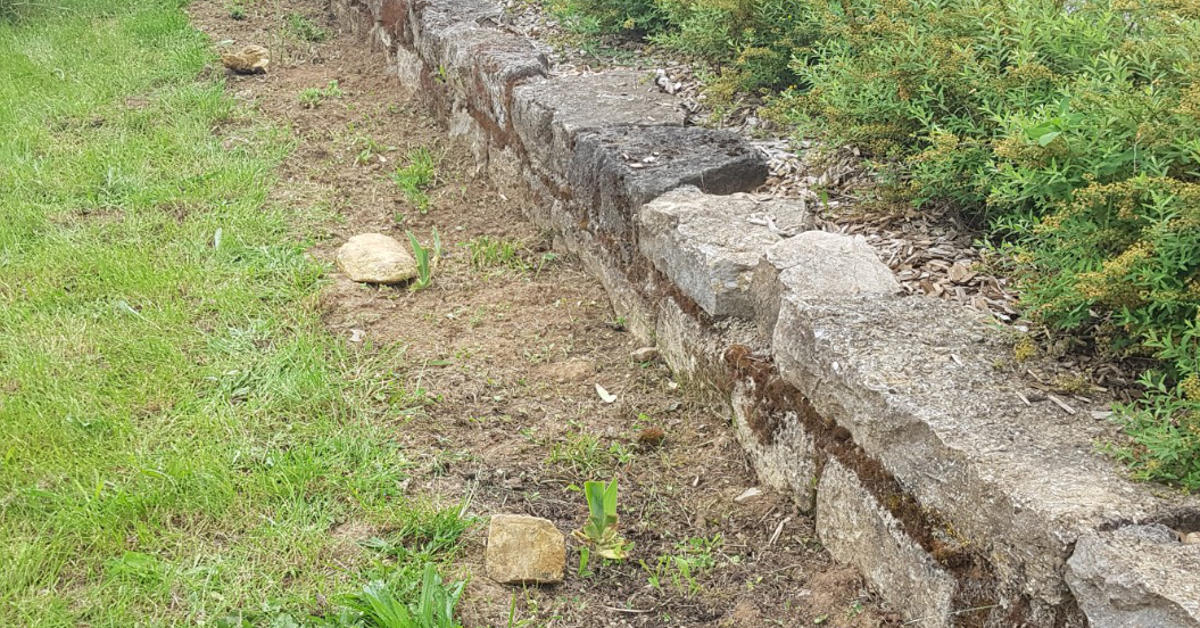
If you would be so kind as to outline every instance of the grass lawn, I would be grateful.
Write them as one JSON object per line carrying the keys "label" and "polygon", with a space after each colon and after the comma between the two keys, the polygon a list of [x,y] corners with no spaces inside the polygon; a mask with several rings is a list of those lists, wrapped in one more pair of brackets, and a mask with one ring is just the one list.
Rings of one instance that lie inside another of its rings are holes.
{"label": "grass lawn", "polygon": [[[408,462],[384,428],[393,420],[386,399],[397,393],[389,365],[403,358],[396,350],[362,357],[323,329],[317,305],[326,268],[304,254],[329,214],[320,207],[281,207],[267,201],[274,168],[290,149],[289,135],[236,104],[205,65],[219,66],[207,40],[190,27],[178,0],[65,0],[52,10],[26,8],[0,17],[0,452],[0,624],[113,626],[284,621],[387,625],[388,599],[412,600],[425,579],[427,592],[447,592],[425,565],[445,562],[467,521],[401,494]],[[347,524],[369,529],[379,538],[366,550],[332,532]]]}

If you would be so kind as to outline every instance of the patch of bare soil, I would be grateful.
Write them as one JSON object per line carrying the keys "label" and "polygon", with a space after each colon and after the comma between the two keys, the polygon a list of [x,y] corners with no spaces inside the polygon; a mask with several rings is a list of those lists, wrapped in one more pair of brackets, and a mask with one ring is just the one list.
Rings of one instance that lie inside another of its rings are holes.
{"label": "patch of bare soil", "polygon": [[[554,626],[873,626],[897,623],[895,617],[882,611],[853,571],[833,565],[815,537],[813,522],[785,497],[769,493],[738,503],[733,499],[757,483],[727,423],[725,410],[710,392],[676,382],[662,363],[634,363],[629,354],[639,347],[614,316],[601,287],[570,258],[552,253],[546,236],[525,220],[515,197],[477,177],[469,153],[450,142],[415,94],[383,72],[387,60],[351,35],[339,32],[321,0],[251,4],[244,20],[232,19],[224,2],[200,0],[190,8],[195,23],[221,45],[263,44],[272,50],[267,74],[228,77],[228,89],[278,125],[293,128],[298,146],[283,166],[274,201],[295,204],[325,203],[337,214],[311,252],[328,261],[344,239],[361,232],[381,232],[404,240],[407,229],[428,243],[436,228],[445,250],[431,287],[420,292],[355,284],[337,273],[325,297],[328,327],[368,352],[397,343],[405,349],[395,374],[404,381],[410,416],[394,425],[395,437],[420,464],[408,489],[446,503],[469,501],[471,514],[521,513],[550,518],[564,533],[581,526],[587,510],[576,486],[590,478],[619,477],[623,534],[636,545],[624,564],[592,565],[592,575],[576,574],[577,547],[569,547],[567,578],[561,586],[519,589],[490,582],[483,569],[484,525],[472,531],[459,568],[472,576],[460,612],[467,626],[488,626],[523,625]],[[424,147],[440,158],[427,214],[410,204],[390,176],[411,150]],[[516,257],[478,255],[474,264],[468,242],[485,237],[516,245]],[[330,35],[317,44],[298,36],[288,13],[302,15]],[[347,524],[330,531],[351,548],[373,531]],[[594,391],[597,383],[618,397],[616,403],[605,404]],[[305,89],[326,90],[315,105],[300,100]],[[638,434],[656,426],[666,435],[660,444],[653,434]],[[676,558],[688,561],[685,574]]]}

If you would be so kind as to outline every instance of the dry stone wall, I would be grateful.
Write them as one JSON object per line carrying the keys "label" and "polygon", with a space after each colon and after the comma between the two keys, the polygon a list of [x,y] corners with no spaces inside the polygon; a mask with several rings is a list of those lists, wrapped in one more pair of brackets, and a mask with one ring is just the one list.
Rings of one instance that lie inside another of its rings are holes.
{"label": "dry stone wall", "polygon": [[726,393],[734,429],[765,483],[793,495],[799,506],[815,514],[820,539],[835,558],[858,567],[889,604],[920,626],[1200,626],[1200,545],[1183,545],[1174,532],[1200,529],[1200,500],[1126,480],[1119,468],[1094,450],[1104,419],[1020,400],[1024,385],[999,374],[993,366],[1008,350],[1004,337],[980,313],[929,299],[899,296],[896,280],[862,239],[817,231],[801,202],[748,196],[768,175],[764,158],[734,133],[686,126],[678,103],[655,88],[652,75],[626,70],[555,77],[537,44],[504,29],[501,10],[488,0],[332,0],[339,21],[388,53],[389,71],[424,97],[452,134],[470,145],[480,168],[509,194],[527,198],[530,218],[555,234],[556,244],[576,254],[599,279],[633,332],[654,343],[679,375],[708,382]]}

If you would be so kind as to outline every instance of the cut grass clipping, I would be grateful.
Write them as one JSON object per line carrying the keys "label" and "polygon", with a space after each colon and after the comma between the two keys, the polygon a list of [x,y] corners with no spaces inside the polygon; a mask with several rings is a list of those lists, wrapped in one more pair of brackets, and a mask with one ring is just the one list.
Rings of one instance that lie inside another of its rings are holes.
{"label": "cut grass clipping", "polygon": [[434,184],[436,179],[437,161],[433,154],[428,148],[420,147],[409,152],[407,156],[408,164],[397,168],[391,177],[400,188],[406,199],[422,214],[428,213],[430,205],[430,199],[427,192]]}
{"label": "cut grass clipping", "polygon": [[[454,625],[450,615],[461,586],[438,575],[456,546],[462,516],[414,503],[401,489],[410,463],[384,426],[402,416],[400,383],[391,374],[404,365],[397,350],[358,355],[324,330],[316,306],[326,269],[304,253],[318,234],[298,228],[330,219],[315,207],[267,204],[274,168],[290,149],[291,138],[236,105],[219,81],[198,78],[214,57],[204,36],[190,28],[177,0],[63,0],[52,10],[42,3],[13,4],[0,21],[0,234],[0,486],[0,625],[220,625],[388,624],[366,599],[387,595],[433,625]],[[336,533],[347,526],[381,536],[404,553],[363,547]],[[414,522],[441,532],[436,548],[425,552],[430,534],[403,530]],[[220,128],[250,140],[229,151]],[[321,596],[332,602],[323,618],[309,618]]]}

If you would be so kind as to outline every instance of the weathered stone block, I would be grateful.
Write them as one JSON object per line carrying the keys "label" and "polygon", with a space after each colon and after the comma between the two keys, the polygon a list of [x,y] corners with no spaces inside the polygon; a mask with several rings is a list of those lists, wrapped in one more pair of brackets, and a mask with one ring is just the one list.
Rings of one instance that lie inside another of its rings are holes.
{"label": "weathered stone block", "polygon": [[513,93],[513,120],[514,128],[533,164],[561,181],[565,179],[571,158],[576,136],[580,131],[624,124],[656,125],[669,124],[682,125],[685,117],[677,99],[657,89],[650,74],[638,71],[618,70],[592,74],[556,77],[548,80],[528,83],[518,86]]}
{"label": "weathered stone block", "polygon": [[371,12],[382,29],[393,35],[404,33],[409,27],[409,22],[411,15],[411,0],[371,0],[370,5]]}
{"label": "weathered stone block", "polygon": [[873,294],[878,295],[890,295],[899,293],[901,288],[889,268],[881,262],[875,252],[862,237],[818,231],[807,231],[767,247],[755,270],[751,287],[756,319],[762,336],[769,339],[773,333],[778,314],[780,299],[784,294],[795,294],[805,299],[821,299]]}
{"label": "weathered stone block", "polygon": [[392,58],[394,71],[400,82],[406,89],[411,91],[421,89],[421,79],[424,68],[424,64],[418,55],[413,51],[402,46],[396,46]]}
{"label": "weathered stone block", "polygon": [[488,42],[476,48],[474,68],[478,96],[498,129],[508,133],[510,122],[510,106],[513,90],[520,81],[544,76],[548,67],[548,62],[544,54],[535,48],[528,40],[504,33],[497,33]]}
{"label": "weathered stone block", "polygon": [[336,259],[339,269],[355,282],[386,284],[395,284],[415,278],[418,273],[418,266],[413,256],[403,244],[389,236],[376,233],[367,233],[353,236],[337,250]]}
{"label": "weathered stone block", "polygon": [[632,225],[634,214],[642,205],[669,190],[690,184],[707,193],[726,194],[753,189],[766,180],[767,170],[764,157],[739,136],[731,132],[691,127],[624,125],[580,132],[577,137],[568,177],[575,204],[587,228],[612,243],[611,252],[616,253],[620,262],[626,264],[632,262],[633,246]]}
{"label": "weathered stone block", "polygon": [[[806,430],[796,411],[781,412],[778,416],[768,416],[768,410],[760,405],[761,399],[755,389],[756,384],[752,379],[736,381],[731,395],[730,404],[733,410],[733,423],[738,441],[749,457],[760,480],[780,493],[791,494],[800,508],[805,511],[811,511],[815,505],[817,467],[814,438]],[[768,420],[775,423],[768,428],[764,423]]]}
{"label": "weathered stone block", "polygon": [[505,584],[549,584],[562,582],[565,560],[565,537],[549,520],[531,516],[502,514],[493,516],[489,525],[485,564],[488,576],[498,582]]}
{"label": "weathered stone block", "polygon": [[1109,532],[1089,532],[1080,537],[1067,564],[1065,577],[1080,607],[1093,628],[1194,628],[1200,625],[1200,545],[1182,545],[1173,531],[1161,525],[1123,527]]}
{"label": "weathered stone block", "polygon": [[776,199],[760,202],[746,195],[713,196],[689,186],[670,191],[644,206],[638,214],[638,240],[641,253],[685,295],[712,317],[735,316],[750,319],[754,317],[754,306],[749,289],[753,272],[765,250],[783,240],[783,236],[768,227],[766,217],[786,234],[811,227],[811,218],[800,203]]}
{"label": "weathered stone block", "polygon": [[749,326],[732,319],[707,326],[682,308],[675,298],[662,298],[653,305],[652,319],[655,325],[653,337],[664,360],[675,373],[684,377],[704,381],[718,381],[725,375],[726,368],[720,357],[730,344],[746,342],[754,335]]}
{"label": "weathered stone block", "polygon": [[437,80],[452,90],[455,99],[464,101],[479,113],[478,121],[496,136],[504,136],[508,125],[508,106],[513,88],[518,81],[544,75],[548,61],[529,41],[502,31],[465,24],[457,24],[449,27],[450,36],[441,48],[441,53],[437,58],[425,57],[426,62],[432,65],[436,62]]}
{"label": "weathered stone block", "polygon": [[448,136],[465,144],[470,150],[475,163],[474,174],[478,174],[487,166],[490,157],[489,153],[492,146],[486,131],[471,114],[467,104],[460,102],[455,102],[451,106],[446,123]]}
{"label": "weathered stone block", "polygon": [[410,13],[409,20],[413,40],[411,44],[427,63],[434,66],[447,63],[446,52],[449,45],[489,25],[498,24],[502,11],[497,3],[486,0],[425,0],[419,3],[410,2],[408,8]]}
{"label": "weathered stone block", "polygon": [[921,627],[953,626],[952,604],[957,585],[954,577],[939,566],[922,547],[911,539],[892,515],[882,507],[851,471],[834,459],[830,459],[825,465],[817,491],[816,502],[816,525],[819,538],[835,559],[856,566],[870,582],[875,583],[884,599],[911,619],[919,619]]}
{"label": "weathered stone block", "polygon": [[782,298],[772,349],[782,377],[810,399],[817,413],[846,429],[866,454],[877,460],[922,506],[938,514],[988,560],[996,576],[998,602],[1002,607],[1029,602],[1023,618],[1035,625],[1050,624],[1072,612],[1062,572],[1073,542],[1085,531],[1132,520],[1146,520],[1162,513],[1197,504],[1195,498],[1157,496],[1151,488],[1128,481],[1114,462],[1095,451],[1094,441],[1106,433],[1085,411],[1072,416],[1047,403],[1029,408],[1016,396],[1021,382],[995,370],[994,364],[1012,351],[977,315],[961,307],[922,298],[852,298],[834,302],[807,301],[794,294]]}

